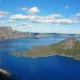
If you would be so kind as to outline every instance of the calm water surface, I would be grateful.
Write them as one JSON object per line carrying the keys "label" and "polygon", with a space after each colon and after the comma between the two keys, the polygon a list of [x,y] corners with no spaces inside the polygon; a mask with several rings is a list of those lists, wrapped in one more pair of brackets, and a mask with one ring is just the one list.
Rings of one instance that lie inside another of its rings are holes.
{"label": "calm water surface", "polygon": [[30,39],[26,38],[18,39],[8,40],[0,41],[0,68],[6,69],[7,70],[12,74],[21,80],[80,80],[80,61],[79,61],[69,58],[64,57],[56,56],[41,58],[37,58],[35,59],[31,58],[19,57],[13,56],[9,54],[12,51],[16,51],[18,52],[23,51],[27,51],[31,49],[36,46],[46,46],[54,44],[59,42],[65,39],[66,38],[59,38],[47,37],[49,38],[37,39]]}

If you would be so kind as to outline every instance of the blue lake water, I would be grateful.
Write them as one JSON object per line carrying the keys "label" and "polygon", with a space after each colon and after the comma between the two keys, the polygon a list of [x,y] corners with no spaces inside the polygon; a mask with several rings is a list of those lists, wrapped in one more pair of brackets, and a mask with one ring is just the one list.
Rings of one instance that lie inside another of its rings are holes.
{"label": "blue lake water", "polygon": [[8,40],[0,41],[0,68],[2,68],[9,71],[12,74],[21,80],[80,80],[80,61],[79,61],[69,58],[64,57],[56,56],[41,58],[34,58],[36,59],[31,58],[19,57],[13,56],[9,54],[12,51],[16,51],[18,52],[23,51],[27,51],[31,49],[36,46],[48,46],[59,42],[65,39],[66,38],[59,38],[47,37],[49,38],[37,39],[30,39],[26,38],[18,39]]}

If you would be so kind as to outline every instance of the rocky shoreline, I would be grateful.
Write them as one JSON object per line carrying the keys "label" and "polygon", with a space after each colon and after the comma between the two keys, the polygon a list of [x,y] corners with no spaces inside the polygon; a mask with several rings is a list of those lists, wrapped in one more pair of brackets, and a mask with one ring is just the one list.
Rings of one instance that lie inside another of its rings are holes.
{"label": "rocky shoreline", "polygon": [[76,60],[80,60],[80,57],[76,57],[68,55],[60,54],[57,53],[49,55],[43,56],[27,56],[23,54],[25,53],[21,53],[14,52],[10,53],[12,55],[20,58],[21,57],[34,58],[32,59],[41,58],[49,57],[56,56],[61,56],[69,58],[72,58]]}

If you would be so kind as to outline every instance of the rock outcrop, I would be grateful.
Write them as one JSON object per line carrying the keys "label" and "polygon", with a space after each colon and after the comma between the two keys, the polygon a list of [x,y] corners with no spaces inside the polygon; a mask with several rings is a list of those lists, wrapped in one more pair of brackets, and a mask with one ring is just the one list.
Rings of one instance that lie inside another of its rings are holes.
{"label": "rock outcrop", "polygon": [[4,70],[0,68],[0,80],[19,80],[19,79],[12,75],[6,70]]}
{"label": "rock outcrop", "polygon": [[18,38],[25,37],[29,37],[27,34],[26,36],[27,32],[25,35],[25,32],[13,31],[11,27],[0,27],[0,40],[9,39]]}

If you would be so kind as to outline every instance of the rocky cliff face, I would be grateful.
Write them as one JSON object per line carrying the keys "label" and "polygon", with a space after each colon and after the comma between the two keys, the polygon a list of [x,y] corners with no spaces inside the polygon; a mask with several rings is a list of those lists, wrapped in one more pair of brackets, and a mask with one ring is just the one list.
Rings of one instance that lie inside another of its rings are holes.
{"label": "rocky cliff face", "polygon": [[12,27],[0,27],[0,40],[7,39],[11,38],[13,33],[13,32],[11,28]]}
{"label": "rocky cliff face", "polygon": [[0,27],[0,40],[9,39],[17,38],[26,37],[24,33],[15,31],[13,31],[11,27]]}

